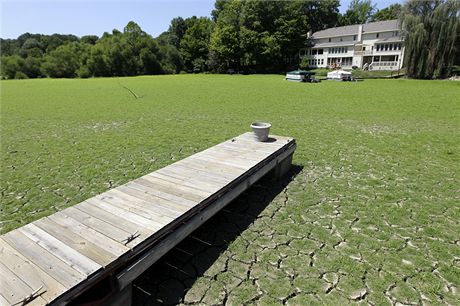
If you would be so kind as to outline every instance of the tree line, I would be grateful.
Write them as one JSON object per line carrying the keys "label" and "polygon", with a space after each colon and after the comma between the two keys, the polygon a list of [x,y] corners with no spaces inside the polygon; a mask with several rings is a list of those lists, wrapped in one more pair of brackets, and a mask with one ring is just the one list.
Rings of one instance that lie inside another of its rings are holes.
{"label": "tree line", "polygon": [[[1,39],[1,78],[12,79],[46,77],[58,78],[149,75],[154,74],[169,74],[185,72],[224,72],[235,71],[251,73],[280,71],[297,68],[299,64],[298,50],[309,45],[307,33],[331,27],[401,18],[408,25],[406,31],[406,47],[411,57],[425,56],[430,59],[423,63],[423,69],[419,68],[418,62],[406,61],[412,77],[440,77],[446,74],[453,63],[452,58],[458,58],[458,2],[451,0],[408,1],[404,6],[395,4],[378,11],[370,0],[353,0],[344,14],[339,13],[339,0],[281,1],[246,0],[217,0],[210,17],[173,18],[167,31],[155,38],[142,30],[139,25],[132,21],[121,31],[115,29],[110,33],[106,32],[100,37],[90,35],[81,37],[57,34],[47,35],[26,33],[15,39]],[[437,51],[447,44],[451,47],[439,56]],[[419,51],[426,44],[431,45],[430,52]],[[443,34],[433,42],[434,31],[439,31]],[[447,28],[443,25],[446,18],[451,21]],[[432,27],[434,20],[438,20],[438,26]],[[432,8],[432,12],[419,6]],[[411,71],[410,65],[418,67]],[[424,28],[427,34],[419,29]],[[437,68],[441,64],[445,68]]]}

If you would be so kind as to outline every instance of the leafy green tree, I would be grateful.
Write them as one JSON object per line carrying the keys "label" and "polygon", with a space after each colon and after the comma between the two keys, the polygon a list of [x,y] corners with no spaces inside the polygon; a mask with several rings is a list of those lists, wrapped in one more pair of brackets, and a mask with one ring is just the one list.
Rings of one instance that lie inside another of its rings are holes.
{"label": "leafy green tree", "polygon": [[15,55],[19,54],[20,45],[17,39],[1,39],[0,37],[0,53],[2,56],[6,56]]}
{"label": "leafy green tree", "polygon": [[102,42],[98,42],[98,43],[91,47],[90,53],[88,58],[87,65],[90,75],[98,77],[107,76],[111,76],[112,74],[109,57],[108,53],[106,49],[107,46]]}
{"label": "leafy green tree", "polygon": [[188,70],[194,70],[194,66],[193,61],[200,59],[204,62],[206,62],[209,52],[209,48],[208,48],[213,27],[213,23],[210,19],[205,17],[193,19],[193,24],[189,26],[184,35],[180,43],[180,52],[182,56],[184,63]]}
{"label": "leafy green tree", "polygon": [[408,76],[415,78],[421,78],[425,79],[436,78],[443,78],[449,75],[451,72],[457,50],[460,31],[460,2],[453,0],[442,0],[418,1],[411,0],[406,3],[403,8],[403,34],[405,37],[405,56],[404,61],[407,71]]}
{"label": "leafy green tree", "polygon": [[72,78],[77,75],[77,71],[81,65],[81,57],[83,53],[88,51],[84,44],[80,44],[75,42],[63,45],[52,51],[44,57],[44,62],[41,67],[42,73],[48,77],[61,78]]}
{"label": "leafy green tree", "polygon": [[163,72],[168,74],[175,73],[179,73],[184,67],[183,60],[181,55],[176,47],[163,40],[156,40],[159,47],[158,53],[157,57],[160,62]]}
{"label": "leafy green tree", "polygon": [[37,57],[41,57],[43,54],[43,45],[38,39],[34,38],[28,38],[23,44],[20,49],[19,52],[20,56],[24,57],[22,58],[26,58],[29,56]]}
{"label": "leafy green tree", "polygon": [[80,42],[85,43],[92,45],[95,45],[99,38],[95,35],[85,35],[80,38]]}
{"label": "leafy green tree", "polygon": [[219,12],[214,12],[215,16],[217,19],[215,28],[211,36],[210,49],[221,62],[225,63],[225,66],[239,69],[242,52],[240,44],[239,45],[240,39],[241,17],[244,2],[232,0],[233,1],[221,2],[215,2],[223,7],[219,7]]}
{"label": "leafy green tree", "polygon": [[379,10],[371,17],[371,21],[383,21],[388,20],[399,19],[402,9],[402,5],[398,3],[394,4],[393,4],[386,8]]}
{"label": "leafy green tree", "polygon": [[21,71],[25,74],[26,74],[28,78],[34,78],[41,77],[42,75],[41,70],[42,58],[35,57],[31,56],[29,56],[24,60],[24,64]]}
{"label": "leafy green tree", "polygon": [[340,16],[338,7],[340,6],[340,0],[321,0],[319,1],[308,1],[302,2],[302,6],[301,13],[305,15],[306,20],[308,24],[308,28],[313,32],[337,26],[339,21]]}
{"label": "leafy green tree", "polygon": [[212,12],[217,21],[211,39],[210,51],[213,67],[220,67],[233,68],[239,70],[278,71],[288,66],[296,64],[298,60],[298,50],[307,43],[306,34],[310,28],[315,31],[337,24],[339,2],[335,0],[317,1],[262,1],[258,0],[238,1],[233,0],[224,2],[216,1],[216,9]]}
{"label": "leafy green tree", "polygon": [[17,72],[22,72],[22,70],[25,64],[24,59],[22,58],[18,55],[14,55],[10,56],[2,56],[1,59],[1,74],[3,78],[10,79],[14,79]]}
{"label": "leafy green tree", "polygon": [[179,48],[180,44],[181,41],[184,36],[187,29],[187,24],[185,20],[181,17],[177,17],[172,19],[169,27],[167,32],[168,34],[168,42],[177,48]]}
{"label": "leafy green tree", "polygon": [[342,15],[339,22],[341,26],[357,24],[362,24],[366,23],[371,20],[371,18],[376,10],[376,5],[372,3],[372,0],[352,0],[349,5],[347,10],[343,16]]}

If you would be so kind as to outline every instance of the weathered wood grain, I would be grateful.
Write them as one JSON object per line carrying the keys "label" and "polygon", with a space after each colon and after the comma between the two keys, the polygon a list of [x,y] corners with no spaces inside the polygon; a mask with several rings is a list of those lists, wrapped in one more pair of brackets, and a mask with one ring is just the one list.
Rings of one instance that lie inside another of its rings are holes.
{"label": "weathered wood grain", "polygon": [[51,235],[77,251],[95,262],[103,267],[109,264],[118,257],[116,255],[101,248],[97,245],[93,243],[81,236],[69,230],[53,221],[50,217],[35,221],[34,224]]}
{"label": "weathered wood grain", "polygon": [[30,239],[71,267],[83,274],[87,277],[103,267],[67,245],[61,241],[38,227],[33,222],[17,230],[28,237]]}
{"label": "weathered wood grain", "polygon": [[122,229],[131,234],[137,232],[145,238],[150,236],[156,231],[142,226],[129,220],[126,218],[120,218],[120,216],[113,213],[89,202],[85,201],[73,207],[93,216],[110,224],[115,227]]}
{"label": "weathered wood grain", "polygon": [[[17,303],[21,304],[20,302],[27,296],[33,292],[36,288],[34,289],[30,287],[19,277],[10,270],[2,263],[0,261],[0,275],[2,276],[2,280],[0,282],[0,291],[9,304],[12,305]],[[41,297],[36,298],[27,305],[45,305],[46,301]]]}
{"label": "weathered wood grain", "polygon": [[[28,294],[41,287],[43,293],[41,296],[45,301],[49,302],[53,301],[55,297],[66,291],[65,287],[45,272],[31,261],[27,259],[19,252],[11,247],[7,242],[0,238],[0,262],[4,264],[10,270],[16,275],[21,277],[21,280],[34,290],[29,290]],[[7,291],[0,290],[0,292],[5,292]],[[2,279],[4,279],[4,275],[2,275]]]}
{"label": "weathered wood grain", "polygon": [[28,260],[32,262],[46,273],[63,285],[67,290],[73,287],[79,283],[87,279],[87,276],[67,264],[37,244],[26,236],[19,230],[13,230],[13,231],[6,233],[2,238],[11,246]]}

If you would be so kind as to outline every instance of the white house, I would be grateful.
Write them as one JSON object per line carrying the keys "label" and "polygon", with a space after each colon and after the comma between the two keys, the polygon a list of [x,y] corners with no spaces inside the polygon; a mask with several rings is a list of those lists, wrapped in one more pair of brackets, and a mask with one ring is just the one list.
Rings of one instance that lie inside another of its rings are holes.
{"label": "white house", "polygon": [[400,35],[401,32],[398,20],[389,20],[387,21],[373,22],[360,25],[354,25],[331,28],[316,32],[310,37],[313,44],[310,48],[301,49],[299,53],[300,58],[307,57],[309,62],[309,67],[321,68],[332,67],[351,68],[354,66],[371,70],[397,70],[401,68],[403,63],[404,49],[404,43],[403,39]]}

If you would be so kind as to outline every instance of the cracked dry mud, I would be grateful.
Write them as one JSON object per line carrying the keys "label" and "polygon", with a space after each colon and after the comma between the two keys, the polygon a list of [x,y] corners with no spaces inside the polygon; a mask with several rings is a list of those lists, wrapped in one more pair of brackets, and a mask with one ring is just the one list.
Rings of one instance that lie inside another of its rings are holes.
{"label": "cracked dry mud", "polygon": [[[391,201],[379,198],[379,193],[362,193],[361,199],[328,190],[329,183],[338,181],[349,186],[354,183],[339,173],[333,173],[330,168],[321,169],[310,165],[305,167],[294,166],[289,176],[278,183],[264,179],[251,188],[186,239],[137,279],[133,285],[134,305],[243,305],[252,304],[323,305],[358,304],[377,305],[460,305],[460,245],[458,232],[450,230],[442,231],[449,224],[458,229],[458,220],[451,216],[458,215],[458,206],[441,204],[427,211],[406,199]],[[358,200],[360,204],[359,210],[355,204]]]}

